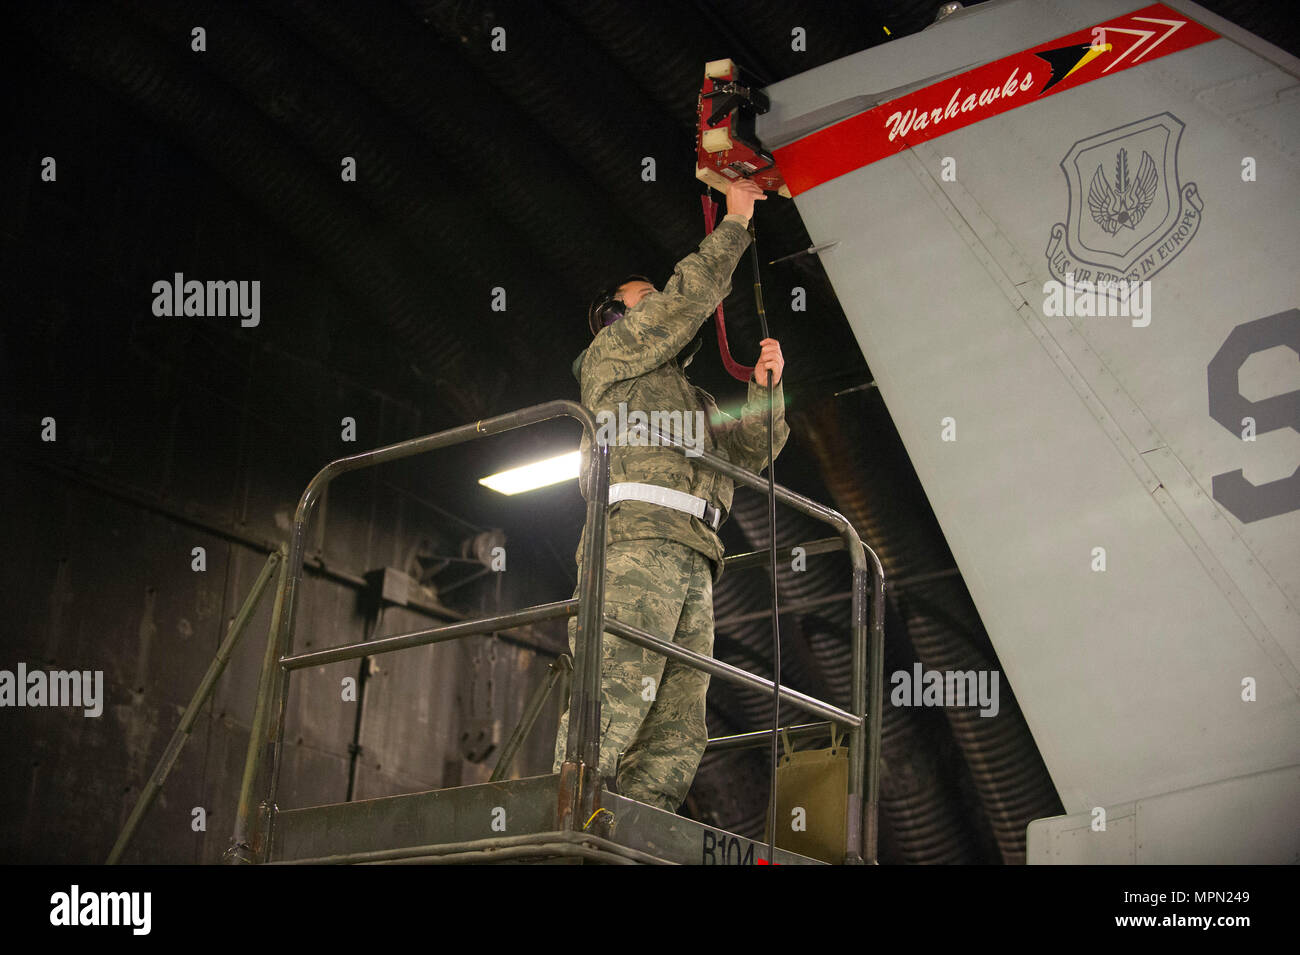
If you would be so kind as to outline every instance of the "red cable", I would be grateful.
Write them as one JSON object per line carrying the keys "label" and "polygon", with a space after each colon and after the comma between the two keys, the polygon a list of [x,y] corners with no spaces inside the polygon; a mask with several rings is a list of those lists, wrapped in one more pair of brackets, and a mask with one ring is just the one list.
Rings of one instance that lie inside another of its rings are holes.
{"label": "red cable", "polygon": [[[716,320],[717,336],[720,354],[726,371],[733,377],[742,382],[748,382],[754,371],[753,366],[745,366],[735,361],[730,352],[727,341],[723,308],[720,302],[716,312]],[[713,232],[717,205],[706,192],[701,198],[704,215],[706,236]]]}

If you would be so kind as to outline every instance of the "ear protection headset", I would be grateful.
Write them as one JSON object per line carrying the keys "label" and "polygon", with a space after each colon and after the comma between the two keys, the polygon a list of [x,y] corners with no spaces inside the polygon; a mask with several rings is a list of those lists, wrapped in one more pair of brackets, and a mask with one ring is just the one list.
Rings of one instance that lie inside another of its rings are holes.
{"label": "ear protection headset", "polygon": [[626,310],[626,305],[616,297],[619,288],[631,281],[644,281],[654,285],[650,279],[641,274],[629,275],[606,287],[593,299],[589,312],[589,329],[593,337],[604,327],[624,317]]}

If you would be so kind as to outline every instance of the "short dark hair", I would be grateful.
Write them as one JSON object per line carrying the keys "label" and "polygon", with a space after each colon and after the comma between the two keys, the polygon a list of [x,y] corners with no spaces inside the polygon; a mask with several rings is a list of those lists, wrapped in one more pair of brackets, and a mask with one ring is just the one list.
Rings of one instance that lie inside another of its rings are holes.
{"label": "short dark hair", "polygon": [[630,274],[617,281],[604,285],[592,300],[588,314],[589,329],[594,338],[604,326],[617,319],[609,317],[615,312],[619,311],[617,317],[621,317],[621,311],[615,309],[617,293],[622,286],[632,281],[643,281],[653,285],[653,281],[645,276],[638,274]]}

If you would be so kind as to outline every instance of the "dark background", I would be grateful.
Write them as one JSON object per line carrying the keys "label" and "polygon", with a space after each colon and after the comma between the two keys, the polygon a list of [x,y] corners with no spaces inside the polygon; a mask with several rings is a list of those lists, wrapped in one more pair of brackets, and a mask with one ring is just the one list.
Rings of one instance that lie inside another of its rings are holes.
{"label": "dark background", "polygon": [[[0,711],[0,861],[101,862],[266,557],[283,540],[305,483],[328,460],[578,392],[569,366],[589,339],[584,317],[591,294],[611,277],[635,270],[662,282],[703,233],[692,141],[703,62],[727,56],[770,83],[928,26],[937,3],[763,2],[267,2],[261,3],[19,3],[8,10],[0,227],[3,250],[1,349],[3,668],[104,670],[106,709],[97,721],[65,708]],[[484,474],[577,447],[578,425],[565,419],[339,479],[318,511],[298,632],[299,647],[322,647],[570,596],[584,509],[574,481],[507,499],[476,484]],[[883,405],[818,261],[806,255],[763,270],[769,318],[787,359],[785,390],[793,436],[777,464],[778,481],[844,512],[881,556],[892,587],[886,668],[996,668],[997,660]],[[354,662],[306,672],[294,682],[280,806],[286,808],[483,781],[495,762],[476,753],[478,733],[506,737],[564,639],[560,624],[379,657],[367,677],[363,719],[336,692]],[[881,860],[887,862],[1023,862],[1026,822],[1062,809],[1019,711],[1005,692],[1000,715],[885,707]],[[270,607],[265,600],[126,861],[215,863],[228,846]],[[840,600],[783,619],[784,682],[842,705],[849,703],[848,603]],[[762,834],[768,782],[763,754],[707,755],[682,813],[748,836]],[[155,318],[151,285],[178,272],[199,280],[260,280],[262,324],[245,330],[236,318]],[[764,620],[728,621],[768,606],[765,574],[735,570],[716,591],[716,657],[768,674],[771,638]],[[713,736],[770,725],[770,699],[712,681],[709,727]],[[763,262],[809,247],[793,203],[772,197],[756,213]],[[812,557],[807,573],[782,578],[785,603],[848,592],[847,560]],[[1296,24],[1261,3],[1213,2],[1208,7],[1294,53]],[[766,545],[766,500],[741,488],[722,537],[731,553]],[[423,581],[430,609],[375,608],[364,577],[388,566]],[[751,363],[759,336],[746,259],[726,304],[733,352]],[[725,406],[745,394],[724,372],[710,336],[690,373]],[[514,765],[516,776],[549,772],[557,700]],[[490,575],[474,560],[472,540],[490,529],[505,534],[508,572]],[[779,545],[827,536],[826,530],[782,509]],[[340,181],[342,157],[356,158],[358,181]],[[205,27],[207,52],[190,50],[191,27]],[[793,27],[807,30],[807,52],[790,50]],[[43,157],[57,160],[57,182],[40,180]],[[807,290],[807,312],[790,311],[793,288]],[[507,51],[489,48],[495,26],[506,28]],[[341,441],[342,418],[356,419],[356,441]],[[56,420],[57,441],[39,440],[44,418]],[[507,311],[490,309],[493,288],[506,289]],[[206,549],[206,571],[191,570],[193,547]],[[656,159],[656,181],[642,181],[643,157]],[[205,808],[207,831],[192,830],[193,808]]]}

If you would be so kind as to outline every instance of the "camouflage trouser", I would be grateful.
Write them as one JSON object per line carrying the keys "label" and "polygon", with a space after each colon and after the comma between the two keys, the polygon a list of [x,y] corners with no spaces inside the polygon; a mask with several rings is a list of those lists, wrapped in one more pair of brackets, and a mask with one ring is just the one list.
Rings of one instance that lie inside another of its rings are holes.
{"label": "camouflage trouser", "polygon": [[[683,802],[694,778],[707,740],[705,712],[709,675],[605,632],[602,637],[602,677],[600,774],[616,778],[619,793],[674,813]],[[712,563],[706,556],[683,544],[666,540],[633,540],[608,545],[605,590],[605,614],[698,653],[713,655]],[[564,754],[569,722],[567,711],[562,717],[557,735],[554,771],[558,773]],[[569,618],[569,645],[575,651],[576,618]]]}

